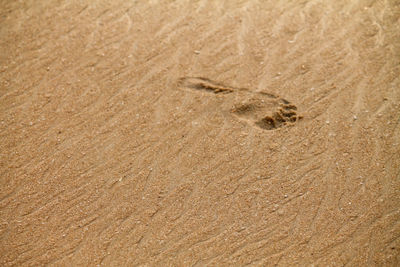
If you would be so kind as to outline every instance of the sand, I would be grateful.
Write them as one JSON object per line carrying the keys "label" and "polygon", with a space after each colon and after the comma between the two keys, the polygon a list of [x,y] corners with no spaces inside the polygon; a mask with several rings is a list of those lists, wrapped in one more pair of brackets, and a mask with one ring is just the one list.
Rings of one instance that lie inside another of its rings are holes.
{"label": "sand", "polygon": [[205,1],[65,1],[18,1],[0,0],[0,266],[245,266],[400,266],[400,2],[396,0],[378,1]]}

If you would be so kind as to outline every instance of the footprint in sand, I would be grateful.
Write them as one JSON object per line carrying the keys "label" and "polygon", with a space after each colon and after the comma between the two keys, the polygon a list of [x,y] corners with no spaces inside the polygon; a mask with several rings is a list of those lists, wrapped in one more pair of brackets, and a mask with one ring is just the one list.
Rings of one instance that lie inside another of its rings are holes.
{"label": "footprint in sand", "polygon": [[226,98],[231,100],[233,104],[230,108],[230,112],[238,119],[246,122],[251,125],[264,130],[274,130],[285,126],[292,125],[303,117],[297,115],[297,108],[295,105],[284,99],[272,94],[264,92],[252,92],[248,89],[244,88],[234,88],[211,80],[206,78],[198,77],[185,77],[179,79],[178,84],[181,88],[225,96]]}

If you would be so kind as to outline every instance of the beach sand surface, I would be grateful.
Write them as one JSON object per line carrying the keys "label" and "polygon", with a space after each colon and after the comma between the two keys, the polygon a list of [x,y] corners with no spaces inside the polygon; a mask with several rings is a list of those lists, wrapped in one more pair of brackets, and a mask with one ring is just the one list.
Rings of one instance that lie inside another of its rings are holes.
{"label": "beach sand surface", "polygon": [[187,1],[80,1],[76,0],[20,1],[0,0],[0,266],[387,266],[400,266],[400,4],[397,0],[373,1],[319,1],[315,0],[283,1]]}

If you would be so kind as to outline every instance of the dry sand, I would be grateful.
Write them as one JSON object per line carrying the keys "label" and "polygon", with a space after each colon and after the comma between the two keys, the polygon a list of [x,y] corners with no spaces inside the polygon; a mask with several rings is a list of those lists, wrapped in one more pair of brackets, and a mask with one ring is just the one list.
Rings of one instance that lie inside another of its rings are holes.
{"label": "dry sand", "polygon": [[365,1],[210,1],[32,1],[0,0],[0,266],[95,266],[244,266],[400,266],[400,4],[399,0]]}

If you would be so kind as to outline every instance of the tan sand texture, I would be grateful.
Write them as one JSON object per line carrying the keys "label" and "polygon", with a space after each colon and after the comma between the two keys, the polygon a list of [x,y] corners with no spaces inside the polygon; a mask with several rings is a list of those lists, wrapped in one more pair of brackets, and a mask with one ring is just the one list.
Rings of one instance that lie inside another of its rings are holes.
{"label": "tan sand texture", "polygon": [[400,4],[399,0],[351,1],[344,0],[220,1],[156,1],[0,0],[0,266],[303,266],[400,266]]}

